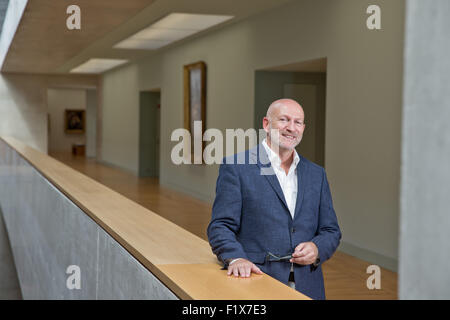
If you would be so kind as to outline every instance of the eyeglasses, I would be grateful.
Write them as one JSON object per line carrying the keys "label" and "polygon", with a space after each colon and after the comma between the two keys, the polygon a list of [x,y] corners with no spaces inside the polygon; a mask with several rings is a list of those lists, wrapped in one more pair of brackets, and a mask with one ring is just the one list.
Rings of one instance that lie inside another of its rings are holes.
{"label": "eyeglasses", "polygon": [[292,260],[292,256],[291,254],[283,256],[279,256],[271,253],[272,252],[268,252],[266,256],[266,260],[270,262],[272,262],[277,261],[275,262],[288,261],[288,263],[291,258]]}

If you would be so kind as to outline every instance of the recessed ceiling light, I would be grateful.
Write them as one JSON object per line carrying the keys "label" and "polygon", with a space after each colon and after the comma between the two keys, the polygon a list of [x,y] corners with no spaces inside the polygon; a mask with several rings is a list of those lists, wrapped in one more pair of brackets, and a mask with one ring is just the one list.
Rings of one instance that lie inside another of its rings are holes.
{"label": "recessed ceiling light", "polygon": [[75,68],[70,71],[70,73],[95,73],[95,74],[103,72],[128,62],[128,60],[120,59],[105,59],[93,58]]}
{"label": "recessed ceiling light", "polygon": [[133,35],[133,39],[142,39],[165,40],[169,40],[173,41],[181,39],[199,31],[195,30],[172,29],[155,28],[146,28],[137,33]]}
{"label": "recessed ceiling light", "polygon": [[175,13],[171,13],[148,27],[138,32],[115,45],[114,48],[131,49],[157,49],[164,46],[216,25],[233,18],[233,16],[197,14]]}
{"label": "recessed ceiling light", "polygon": [[158,21],[149,27],[159,28],[180,29],[203,30],[223,22],[232,18],[234,16],[220,15],[197,14],[177,13],[172,13]]}
{"label": "recessed ceiling light", "polygon": [[136,49],[151,50],[155,50],[164,46],[170,43],[172,41],[166,40],[161,40],[139,39],[134,39],[129,38],[124,40],[120,42],[114,46],[115,48],[124,49]]}

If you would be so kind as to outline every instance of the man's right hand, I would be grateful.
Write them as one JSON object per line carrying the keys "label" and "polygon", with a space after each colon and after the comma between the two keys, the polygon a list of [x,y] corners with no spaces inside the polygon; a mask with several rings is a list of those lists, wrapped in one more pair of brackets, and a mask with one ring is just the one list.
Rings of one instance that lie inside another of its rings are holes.
{"label": "man's right hand", "polygon": [[228,270],[227,274],[228,276],[232,274],[237,277],[250,277],[251,272],[258,274],[263,274],[263,273],[256,265],[249,261],[243,258],[238,259],[228,266]]}

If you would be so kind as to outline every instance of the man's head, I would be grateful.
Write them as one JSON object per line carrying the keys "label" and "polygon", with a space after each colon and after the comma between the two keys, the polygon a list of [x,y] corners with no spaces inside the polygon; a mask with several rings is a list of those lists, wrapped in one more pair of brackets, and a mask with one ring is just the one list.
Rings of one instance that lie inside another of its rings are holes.
{"label": "man's head", "polygon": [[269,145],[273,144],[277,145],[279,149],[287,149],[292,150],[300,143],[305,127],[304,119],[305,119],[303,108],[295,101],[291,99],[280,99],[273,102],[269,107],[266,115],[263,119],[263,127],[267,134],[267,140]]}

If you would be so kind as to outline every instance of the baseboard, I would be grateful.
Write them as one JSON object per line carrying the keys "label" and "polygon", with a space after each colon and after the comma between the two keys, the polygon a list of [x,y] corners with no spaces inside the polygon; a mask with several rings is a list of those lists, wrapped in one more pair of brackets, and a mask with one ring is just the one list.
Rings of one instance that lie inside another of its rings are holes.
{"label": "baseboard", "polygon": [[342,252],[363,260],[379,266],[394,272],[398,272],[398,260],[390,257],[385,256],[380,254],[354,245],[347,242],[342,241],[338,247],[338,251]]}

